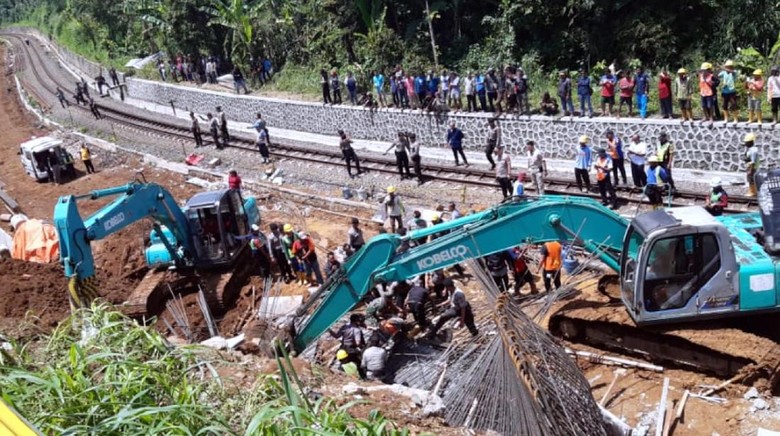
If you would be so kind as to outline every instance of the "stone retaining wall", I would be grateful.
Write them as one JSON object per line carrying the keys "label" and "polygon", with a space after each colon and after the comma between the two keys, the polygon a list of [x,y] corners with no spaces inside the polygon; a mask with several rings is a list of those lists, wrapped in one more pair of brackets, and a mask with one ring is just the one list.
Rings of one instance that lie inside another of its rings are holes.
{"label": "stone retaining wall", "polygon": [[[343,129],[356,138],[386,141],[392,141],[399,129],[414,132],[429,146],[444,146],[446,133],[450,120],[454,120],[465,133],[465,148],[478,151],[486,141],[488,114],[447,114],[439,116],[424,113],[386,109],[375,111],[347,106],[326,106],[314,103],[255,97],[187,88],[139,79],[128,79],[128,92],[131,97],[166,105],[173,101],[176,107],[201,113],[214,112],[217,105],[222,106],[230,120],[252,122],[258,110],[272,127],[331,135],[335,135],[337,129]],[[575,119],[553,120],[546,116],[502,118],[503,140],[513,154],[520,153],[526,140],[536,140],[549,158],[574,159],[577,141],[579,135],[588,134],[595,144],[604,144],[604,131],[612,129],[626,141],[636,132],[651,145],[655,145],[660,132],[667,132],[677,148],[676,166],[683,168],[722,171],[738,171],[743,169],[740,159],[742,137],[749,131],[756,133],[766,163],[774,165],[780,161],[780,130],[734,127],[725,128],[719,125],[712,128],[698,124],[682,126],[678,121],[654,120]]]}
{"label": "stone retaining wall", "polygon": [[[128,93],[131,97],[168,106],[172,100],[176,107],[201,113],[213,112],[216,105],[222,105],[229,119],[244,122],[253,122],[256,112],[261,112],[271,127],[322,134],[335,135],[337,129],[343,129],[355,138],[385,141],[393,140],[398,130],[415,132],[427,146],[445,147],[445,136],[450,120],[454,120],[465,133],[464,146],[470,150],[479,150],[486,141],[488,114],[453,114],[435,115],[389,109],[374,111],[348,106],[326,106],[316,103],[246,96],[198,89],[127,77]],[[548,117],[533,116],[518,118],[502,118],[503,140],[512,154],[520,153],[526,140],[535,140],[548,157],[556,159],[574,159],[578,136],[585,134],[592,138],[594,144],[604,145],[604,131],[612,129],[626,141],[636,132],[651,146],[657,144],[658,133],[667,132],[677,148],[676,167],[709,171],[743,171],[741,139],[748,132],[756,133],[765,165],[777,166],[780,162],[780,128],[774,130],[766,124],[762,131],[755,127],[722,127],[722,122],[711,128],[700,124],[681,126],[678,121],[658,120],[579,118],[554,120]],[[101,66],[58,46],[58,53],[67,63],[89,77],[95,77]],[[34,32],[39,38],[44,39],[40,32]]]}

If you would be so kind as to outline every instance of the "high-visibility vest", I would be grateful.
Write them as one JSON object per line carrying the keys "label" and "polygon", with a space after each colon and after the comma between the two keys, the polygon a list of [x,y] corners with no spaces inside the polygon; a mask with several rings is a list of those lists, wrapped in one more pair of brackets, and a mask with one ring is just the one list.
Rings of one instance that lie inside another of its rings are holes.
{"label": "high-visibility vest", "polygon": [[560,269],[562,263],[561,258],[562,247],[560,243],[556,241],[553,241],[545,243],[545,247],[547,251],[547,255],[545,259],[544,269],[549,271],[552,270],[556,270]]}

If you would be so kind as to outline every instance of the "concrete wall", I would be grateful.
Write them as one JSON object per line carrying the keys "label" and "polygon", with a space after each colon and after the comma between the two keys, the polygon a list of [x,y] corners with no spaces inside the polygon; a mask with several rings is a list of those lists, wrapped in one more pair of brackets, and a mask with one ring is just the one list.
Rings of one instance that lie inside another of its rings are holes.
{"label": "concrete wall", "polygon": [[[129,96],[166,105],[173,100],[176,107],[201,113],[214,112],[217,105],[221,105],[230,119],[250,123],[258,110],[272,127],[323,134],[336,134],[337,129],[343,129],[356,138],[388,141],[393,140],[398,129],[415,132],[428,146],[444,146],[446,131],[450,120],[454,120],[466,135],[465,148],[478,151],[486,141],[488,114],[449,114],[438,116],[424,113],[386,109],[375,111],[347,106],[325,106],[321,104],[255,97],[187,88],[157,82],[128,78]],[[520,152],[526,140],[534,140],[540,145],[548,157],[573,160],[578,137],[584,134],[589,135],[595,143],[604,145],[604,132],[611,128],[627,142],[630,136],[637,132],[649,145],[655,145],[660,132],[667,132],[677,148],[676,166],[691,169],[726,171],[743,170],[740,157],[742,136],[749,131],[755,132],[762,149],[764,161],[774,165],[780,161],[780,130],[734,127],[723,128],[718,122],[713,129],[699,124],[682,126],[678,121],[656,120],[575,119],[553,120],[547,116],[501,118],[503,140],[513,154]]]}
{"label": "concrete wall", "polygon": [[[470,150],[480,150],[485,142],[489,114],[447,114],[440,116],[393,109],[384,109],[374,112],[346,105],[334,106],[288,100],[234,95],[230,93],[210,91],[133,78],[127,78],[128,94],[134,98],[166,105],[172,100],[177,108],[206,113],[221,105],[231,120],[251,122],[260,111],[271,127],[323,134],[336,134],[337,129],[343,129],[356,138],[389,141],[394,139],[398,130],[413,131],[429,146],[445,147],[445,136],[450,120],[454,120],[465,133],[465,147]],[[573,160],[578,136],[585,134],[593,139],[594,144],[604,145],[604,131],[612,129],[626,141],[636,132],[651,146],[657,144],[658,133],[667,132],[677,149],[676,166],[682,168],[721,171],[743,171],[741,138],[748,132],[756,133],[764,162],[768,165],[780,165],[780,128],[773,130],[768,124],[762,131],[755,127],[723,127],[721,122],[712,128],[698,124],[682,126],[678,121],[662,120],[615,119],[585,118],[554,120],[548,117],[534,116],[518,118],[502,118],[503,140],[513,154],[521,152],[525,140],[535,140],[549,158]],[[88,77],[95,77],[101,66],[59,47],[52,47],[68,64]],[[46,40],[40,33],[34,32],[41,39]]]}

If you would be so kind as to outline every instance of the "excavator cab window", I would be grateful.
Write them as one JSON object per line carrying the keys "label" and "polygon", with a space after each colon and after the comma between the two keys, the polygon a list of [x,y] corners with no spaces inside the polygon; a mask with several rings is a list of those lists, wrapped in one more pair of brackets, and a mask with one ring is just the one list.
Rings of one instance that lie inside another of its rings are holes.
{"label": "excavator cab window", "polygon": [[200,207],[202,208],[190,209],[187,213],[192,229],[200,229],[197,236],[196,247],[200,254],[210,259],[218,259],[223,256],[222,241],[222,233],[220,230],[220,221],[218,216],[214,207]]}
{"label": "excavator cab window", "polygon": [[645,306],[648,311],[655,311],[677,309],[684,307],[696,293],[700,287],[707,283],[720,269],[720,258],[717,240],[713,234],[689,234],[660,239],[654,242],[650,249],[646,266],[644,286],[644,296]]}
{"label": "excavator cab window", "polygon": [[644,236],[632,225],[628,230],[627,234],[623,242],[623,246],[621,258],[622,286],[622,290],[625,300],[629,302],[634,302],[634,279],[636,274],[637,262],[637,256],[644,241]]}

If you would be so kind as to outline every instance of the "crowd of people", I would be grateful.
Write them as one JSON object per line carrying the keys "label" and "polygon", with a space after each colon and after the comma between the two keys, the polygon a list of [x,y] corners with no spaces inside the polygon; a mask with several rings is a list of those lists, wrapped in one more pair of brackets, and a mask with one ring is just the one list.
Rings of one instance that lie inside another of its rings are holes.
{"label": "crowd of people", "polygon": [[[537,108],[533,111],[529,103],[530,82],[522,67],[508,66],[499,69],[489,68],[482,72],[470,71],[462,76],[446,69],[415,73],[398,66],[386,73],[374,71],[368,76],[364,85],[350,70],[343,79],[337,69],[319,71],[323,104],[342,104],[342,86],[346,91],[350,104],[374,108],[389,107],[435,111],[458,111],[521,114],[539,113],[551,116],[556,115],[590,117],[595,115],[592,98],[595,92],[600,98],[601,115],[618,117],[639,115],[643,119],[647,117],[651,87],[656,86],[660,115],[667,119],[675,117],[675,103],[682,123],[693,122],[693,99],[700,99],[701,123],[723,119],[727,123],[740,121],[739,95],[738,88],[742,87],[747,95],[747,124],[763,122],[762,104],[765,99],[771,110],[773,124],[777,124],[780,107],[780,67],[773,66],[767,78],[761,69],[756,69],[746,77],[741,77],[734,62],[728,59],[717,72],[711,62],[702,63],[698,71],[689,75],[687,68],[679,68],[674,76],[664,67],[655,78],[643,68],[616,70],[613,65],[596,75],[581,67],[577,76],[573,78],[568,70],[560,70],[555,97],[549,92],[544,92]],[[722,101],[719,105],[719,93]]]}
{"label": "crowd of people", "polygon": [[[220,72],[231,73],[234,84],[234,89],[237,95],[242,88],[245,93],[249,93],[243,72],[238,65],[234,65],[232,69],[226,70],[226,63],[218,56],[199,57],[194,61],[192,56],[186,56],[180,53],[167,61],[161,58],[157,64],[157,70],[162,81],[185,82],[190,82],[198,84],[217,84]],[[250,57],[249,64],[251,79],[257,86],[262,86],[272,78],[274,70],[272,61],[268,57],[262,58]]]}

